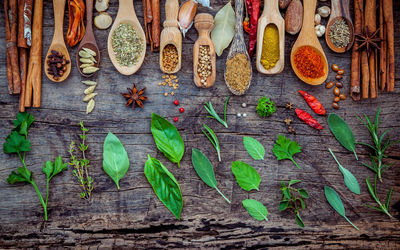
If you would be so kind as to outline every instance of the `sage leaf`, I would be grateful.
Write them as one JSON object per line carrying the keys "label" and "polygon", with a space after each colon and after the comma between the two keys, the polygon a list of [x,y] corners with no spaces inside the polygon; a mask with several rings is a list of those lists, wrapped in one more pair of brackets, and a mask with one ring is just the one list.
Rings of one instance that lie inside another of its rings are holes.
{"label": "sage leaf", "polygon": [[268,216],[268,212],[266,207],[260,202],[256,200],[252,199],[245,199],[247,200],[243,200],[242,203],[245,208],[252,217],[257,220],[261,221],[263,220],[268,221],[267,214]]}
{"label": "sage leaf", "polygon": [[118,189],[120,189],[119,184],[119,180],[124,177],[124,176],[128,170],[129,166],[129,159],[126,151],[124,147],[118,138],[113,134],[110,131],[104,141],[103,150],[103,169],[111,178],[116,184]]}
{"label": "sage leaf", "polygon": [[180,167],[180,162],[184,154],[184,143],[181,136],[178,131],[176,127],[164,118],[155,113],[152,113],[151,118],[151,132],[153,136],[155,143],[157,147],[165,156],[167,158],[172,162],[178,164],[178,167]]}
{"label": "sage leaf", "polygon": [[245,136],[243,138],[243,143],[245,148],[251,157],[255,160],[262,160],[264,159],[265,151],[264,146],[257,140],[251,137]]}
{"label": "sage leaf", "polygon": [[148,155],[148,159],[145,164],[144,173],[147,179],[152,186],[155,193],[159,199],[171,212],[179,221],[183,205],[182,193],[179,185],[177,181],[171,172],[157,159],[153,158]]}
{"label": "sage leaf", "polygon": [[218,56],[222,55],[224,49],[228,47],[232,40],[234,36],[235,32],[235,13],[232,7],[231,2],[228,2],[225,6],[220,9],[215,16],[214,21],[214,27],[211,33],[211,38],[214,44],[215,50]]}
{"label": "sage leaf", "polygon": [[360,230],[346,217],[345,213],[345,209],[342,202],[340,197],[335,190],[327,186],[326,185],[324,189],[325,191],[325,196],[328,202],[332,207],[338,213],[346,219],[355,229]]}
{"label": "sage leaf", "polygon": [[218,189],[214,171],[213,167],[211,163],[207,157],[199,150],[195,148],[192,148],[192,163],[195,170],[198,175],[209,187],[214,188],[215,188],[218,193],[229,203],[231,203],[229,199],[223,195],[221,191]]}
{"label": "sage leaf", "polygon": [[343,175],[344,179],[344,181],[348,189],[354,193],[359,195],[360,193],[360,189],[359,184],[357,180],[353,174],[348,170],[341,165],[330,148],[328,148],[329,151],[338,165],[339,167],[339,169]]}
{"label": "sage leaf", "polygon": [[328,124],[330,129],[333,134],[343,147],[350,151],[354,153],[356,159],[358,160],[358,157],[355,150],[355,140],[354,135],[352,131],[344,120],[338,115],[334,113],[330,113],[328,117]]}
{"label": "sage leaf", "polygon": [[259,185],[261,181],[261,179],[257,171],[250,165],[240,161],[233,161],[231,167],[232,171],[240,187],[246,191],[250,191],[254,189],[258,190],[259,192]]}

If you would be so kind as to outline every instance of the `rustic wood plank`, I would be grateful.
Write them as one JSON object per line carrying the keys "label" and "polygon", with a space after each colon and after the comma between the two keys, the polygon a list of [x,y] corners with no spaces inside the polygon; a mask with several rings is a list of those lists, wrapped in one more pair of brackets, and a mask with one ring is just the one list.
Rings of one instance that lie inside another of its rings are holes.
{"label": "rustic wood plank", "polygon": [[[201,248],[257,248],[280,247],[321,249],[326,248],[375,248],[394,249],[400,247],[400,191],[399,184],[400,146],[391,147],[388,155],[393,165],[384,175],[384,184],[379,186],[378,192],[383,198],[390,187],[394,186],[391,211],[395,218],[390,219],[365,207],[371,201],[364,180],[373,174],[360,165],[362,161],[367,161],[369,152],[364,147],[356,146],[361,161],[355,162],[352,153],[345,151],[328,131],[326,118],[318,117],[325,129],[318,133],[297,119],[293,122],[297,134],[288,136],[298,141],[304,150],[295,157],[302,169],[298,170],[288,161],[277,162],[271,150],[278,133],[287,133],[282,119],[294,117],[294,113],[283,108],[286,102],[293,102],[298,107],[310,110],[297,93],[297,89],[303,89],[317,96],[331,113],[332,92],[322,87],[308,86],[298,80],[289,66],[290,47],[296,41],[294,36],[286,35],[286,64],[283,72],[275,76],[266,76],[253,72],[253,83],[246,96],[230,98],[228,113],[229,129],[208,118],[201,104],[210,99],[218,111],[222,111],[223,103],[229,93],[223,79],[223,71],[228,50],[217,60],[217,77],[215,86],[210,89],[199,89],[194,86],[192,72],[192,46],[197,37],[196,29],[191,29],[183,41],[183,61],[179,74],[180,86],[176,95],[186,112],[181,116],[172,102],[174,98],[163,96],[164,88],[157,85],[162,76],[158,64],[158,54],[148,51],[142,68],[133,76],[121,76],[113,67],[106,53],[106,40],[109,32],[94,29],[101,53],[101,71],[94,77],[98,82],[96,107],[92,114],[85,116],[85,104],[81,101],[85,87],[72,59],[73,70],[67,81],[57,84],[51,82],[43,75],[42,108],[29,110],[36,119],[29,136],[32,143],[32,150],[27,157],[28,166],[33,172],[40,189],[44,191],[45,183],[40,169],[45,161],[61,155],[68,160],[68,146],[71,140],[78,140],[79,121],[83,120],[90,131],[88,137],[89,150],[88,155],[93,165],[92,173],[96,186],[90,204],[79,199],[79,189],[70,170],[53,179],[49,203],[49,221],[43,223],[43,212],[34,190],[29,185],[9,185],[5,181],[10,172],[20,166],[17,157],[0,152],[0,244],[0,248],[27,247],[60,248],[69,247],[86,248]],[[400,139],[399,86],[393,94],[380,93],[378,99],[353,102],[349,98],[341,103],[342,108],[336,112],[346,119],[359,141],[370,141],[369,134],[356,118],[357,114],[374,115],[378,106],[382,107],[382,128],[393,128],[389,134],[395,138]],[[157,157],[173,172],[181,186],[184,197],[184,205],[181,221],[177,221],[156,198],[143,173],[143,169],[147,154]],[[179,169],[156,150],[150,131],[150,112],[156,112],[170,119],[179,115],[180,122],[176,124],[185,141],[186,153]],[[130,170],[120,183],[121,190],[117,191],[115,185],[102,169],[102,145],[108,131],[115,133],[124,144],[131,160]],[[303,187],[312,195],[302,216],[307,228],[298,228],[291,213],[278,213],[280,180],[301,179]],[[204,185],[191,166],[190,155],[192,147],[200,148],[213,162],[220,189],[233,201],[229,205],[214,191]],[[7,94],[5,60],[3,55],[0,59],[0,137],[5,138],[12,127],[12,122],[18,110],[18,98]],[[260,192],[244,192],[237,184],[230,170],[231,160],[241,160],[252,164],[261,175]],[[133,83],[146,87],[149,98],[143,110],[124,108],[124,98],[119,94]],[[341,195],[349,218],[361,229],[358,233],[328,205],[323,194],[323,185],[333,186]],[[342,163],[357,176],[361,186],[361,196],[350,193],[343,184],[343,179],[328,151],[330,146]],[[256,199],[264,203],[270,212],[269,223],[254,221],[240,204],[246,198]],[[242,135],[250,135],[260,140],[266,148],[266,158],[263,162],[251,160],[242,146]],[[339,55],[330,51],[320,38],[329,62],[337,64],[345,69],[344,92],[349,93],[350,53]],[[271,97],[278,105],[278,112],[268,119],[259,119],[254,111],[258,98],[264,95]],[[215,152],[200,130],[203,122],[212,127],[220,139],[223,163],[218,163]],[[53,29],[53,14],[51,1],[45,1],[43,52],[50,46]],[[198,12],[208,12],[214,15],[227,1],[212,1],[213,10],[200,7]],[[400,2],[394,1],[396,31],[400,30]],[[108,12],[115,18],[119,1],[112,0]],[[5,51],[4,27],[0,24],[0,51]],[[136,14],[142,22],[141,1],[135,1]],[[400,43],[396,42],[396,65],[400,65]],[[400,67],[396,66],[396,85],[400,84]],[[248,114],[247,118],[237,118],[237,112]],[[77,49],[72,47],[70,53],[73,58]],[[244,101],[248,104],[247,109],[240,106]],[[400,35],[397,31],[395,41],[399,41]],[[5,17],[0,11],[0,21]],[[162,9],[162,19],[166,15]]]}

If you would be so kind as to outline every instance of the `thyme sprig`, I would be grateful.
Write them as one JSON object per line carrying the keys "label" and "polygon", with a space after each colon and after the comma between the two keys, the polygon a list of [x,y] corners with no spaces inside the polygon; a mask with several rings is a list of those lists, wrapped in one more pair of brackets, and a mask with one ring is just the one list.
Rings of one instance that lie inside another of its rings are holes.
{"label": "thyme sprig", "polygon": [[76,149],[76,145],[74,141],[71,142],[69,152],[70,156],[70,160],[69,165],[74,166],[73,172],[74,176],[76,176],[78,180],[79,184],[82,188],[82,192],[80,193],[80,197],[87,200],[90,198],[93,188],[93,178],[89,174],[88,170],[90,161],[86,157],[85,153],[88,149],[88,145],[84,143],[86,142],[87,137],[86,133],[90,130],[86,129],[82,121],[79,123],[82,133],[80,136],[81,142],[78,147],[78,149],[81,153],[81,157],[80,159],[75,155]]}
{"label": "thyme sprig", "polygon": [[214,147],[216,151],[218,156],[218,160],[221,161],[220,148],[219,142],[217,137],[213,130],[205,124],[203,124],[204,129],[202,129],[202,131],[204,134],[210,141]]}
{"label": "thyme sprig", "polygon": [[358,116],[358,119],[363,123],[370,133],[373,141],[373,145],[367,143],[361,142],[356,142],[359,144],[364,145],[368,147],[374,152],[370,155],[371,159],[371,164],[362,163],[363,165],[371,170],[377,174],[378,179],[382,182],[382,173],[391,166],[388,164],[384,164],[383,159],[388,157],[385,154],[386,149],[395,144],[399,143],[400,140],[393,141],[389,138],[385,139],[385,137],[390,130],[391,129],[387,129],[381,134],[379,134],[379,114],[381,109],[379,108],[375,116],[374,123],[372,123],[371,119],[365,114],[365,120],[362,119],[362,117]]}
{"label": "thyme sprig", "polygon": [[229,101],[229,96],[228,96],[225,102],[224,107],[224,119],[220,118],[220,117],[215,110],[212,105],[211,101],[205,103],[204,107],[206,110],[210,115],[206,117],[215,119],[219,122],[224,126],[227,128],[228,128],[226,113],[228,101]]}
{"label": "thyme sprig", "polygon": [[389,207],[390,199],[392,194],[393,188],[390,189],[387,195],[386,200],[384,204],[381,203],[377,194],[376,187],[377,175],[375,175],[374,182],[374,186],[372,186],[369,180],[369,176],[366,180],[367,186],[370,193],[373,198],[378,205],[379,206],[365,205],[370,208],[384,213],[390,217],[392,217],[392,216],[389,212]]}

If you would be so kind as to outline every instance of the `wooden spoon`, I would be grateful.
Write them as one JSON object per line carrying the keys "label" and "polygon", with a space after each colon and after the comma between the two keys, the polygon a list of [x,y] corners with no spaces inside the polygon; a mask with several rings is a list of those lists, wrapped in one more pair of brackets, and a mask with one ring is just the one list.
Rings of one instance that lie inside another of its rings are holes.
{"label": "wooden spoon", "polygon": [[[285,25],[284,20],[281,15],[279,11],[278,4],[278,0],[264,0],[264,9],[262,14],[258,21],[257,34],[257,46],[256,65],[257,69],[260,73],[267,74],[276,74],[281,72],[284,68],[285,41]],[[271,24],[275,25],[278,30],[279,38],[279,52],[280,50],[279,58],[274,67],[269,69],[265,69],[261,62],[262,49],[263,45],[264,32],[267,25]]]}
{"label": "wooden spoon", "polygon": [[[199,36],[193,47],[193,66],[194,82],[197,87],[208,88],[214,85],[216,77],[216,56],[214,44],[210,38],[210,33],[213,27],[213,16],[207,13],[200,13],[202,14],[197,14],[194,20],[194,25],[199,34]],[[211,64],[211,74],[207,77],[206,82],[201,83],[201,78],[197,72],[199,64],[199,52],[200,46],[209,46],[209,53]]]}
{"label": "wooden spoon", "polygon": [[[343,53],[351,48],[354,42],[354,27],[351,18],[349,10],[349,4],[350,6],[349,0],[331,0],[331,12],[329,20],[327,24],[326,29],[325,37],[328,47],[333,51],[337,53]],[[329,37],[329,33],[332,26],[334,24],[336,20],[340,20],[341,19],[345,20],[349,28],[350,34],[350,40],[349,44],[345,47],[337,47],[334,45]]]}
{"label": "wooden spoon", "polygon": [[[141,66],[143,62],[145,55],[146,51],[145,34],[139,22],[135,12],[133,4],[133,0],[119,0],[119,7],[118,11],[117,16],[111,29],[108,38],[108,54],[110,59],[114,66],[121,74],[126,75],[131,75],[135,73]],[[125,66],[121,66],[118,62],[114,54],[112,46],[112,36],[115,30],[121,23],[126,23],[131,25],[135,29],[142,41],[143,50],[137,63],[129,67]]]}
{"label": "wooden spoon", "polygon": [[[316,4],[316,0],[303,0],[304,7],[304,11],[302,28],[300,33],[295,43],[292,48],[291,53],[291,63],[293,70],[298,77],[303,81],[308,84],[313,85],[318,85],[323,83],[326,79],[328,75],[328,63],[326,57],[317,37],[315,31],[314,24],[314,20]],[[316,50],[321,57],[324,65],[324,74],[319,78],[311,78],[305,77],[299,72],[295,66],[294,61],[294,57],[297,50],[304,46],[308,46]]]}
{"label": "wooden spoon", "polygon": [[[165,11],[166,19],[163,24],[164,28],[161,33],[160,38],[160,57],[159,62],[161,71],[165,73],[171,74],[175,73],[179,71],[181,67],[182,38],[182,34],[178,28],[178,20],[177,22],[179,8],[179,4],[178,0],[166,0],[165,7]],[[166,70],[163,66],[163,61],[162,63],[163,55],[163,51],[165,46],[169,45],[169,44],[173,45],[177,49],[178,55],[178,62],[174,70],[170,71]]]}
{"label": "wooden spoon", "polygon": [[[64,41],[63,30],[63,23],[65,4],[66,0],[53,0],[54,18],[54,33],[52,41],[45,58],[47,59],[51,52],[53,50],[57,51],[63,55],[64,55],[66,60],[70,61],[70,57]],[[69,76],[71,69],[71,62],[66,65],[66,70],[61,77],[58,78],[58,80],[55,80],[52,75],[49,74],[46,68],[45,72],[46,76],[53,82],[61,82],[65,80]],[[45,67],[47,68],[47,62],[45,63]]]}
{"label": "wooden spoon", "polygon": [[81,75],[85,77],[89,77],[93,75],[95,73],[89,74],[85,74],[81,71],[84,69],[80,68],[81,64],[80,59],[79,52],[80,50],[81,52],[82,48],[87,48],[92,50],[97,54],[94,57],[96,61],[93,66],[95,67],[99,67],[100,57],[100,52],[97,45],[94,35],[92,27],[92,16],[93,4],[93,0],[86,0],[86,30],[83,38],[81,41],[79,46],[77,50],[76,59],[76,64]]}
{"label": "wooden spoon", "polygon": [[[235,30],[235,35],[232,42],[228,55],[227,60],[228,60],[234,57],[235,55],[240,54],[245,54],[247,58],[247,60],[251,68],[251,62],[248,54],[243,35],[243,0],[235,0],[235,11],[236,15]],[[244,90],[241,92],[234,89],[229,85],[226,79],[226,67],[225,70],[224,76],[225,82],[229,90],[235,95],[242,95],[246,92],[249,87],[251,83],[252,75],[252,69],[251,69],[250,70],[250,78]]]}

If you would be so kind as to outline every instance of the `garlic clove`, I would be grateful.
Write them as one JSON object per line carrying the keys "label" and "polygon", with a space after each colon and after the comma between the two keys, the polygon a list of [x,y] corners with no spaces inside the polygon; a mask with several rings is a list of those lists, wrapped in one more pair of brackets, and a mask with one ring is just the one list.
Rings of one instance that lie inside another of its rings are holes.
{"label": "garlic clove", "polygon": [[317,37],[322,37],[325,33],[326,29],[324,25],[317,25],[316,27],[315,25],[315,30]]}
{"label": "garlic clove", "polygon": [[315,14],[314,20],[314,24],[317,25],[319,25],[321,21],[321,16],[319,14]]}
{"label": "garlic clove", "polygon": [[95,8],[98,12],[102,12],[107,10],[109,6],[109,0],[96,0],[95,4]]}
{"label": "garlic clove", "polygon": [[112,22],[112,17],[106,12],[102,12],[94,18],[94,25],[99,29],[103,29],[101,30],[107,29],[111,26]]}
{"label": "garlic clove", "polygon": [[327,6],[323,6],[317,9],[317,12],[321,17],[325,18],[329,16],[331,11],[329,7]]}
{"label": "garlic clove", "polygon": [[194,0],[189,0],[182,4],[182,5],[179,10],[178,17],[178,23],[183,36],[185,36],[185,33],[189,30],[193,23],[193,20],[196,14],[198,5]]}

